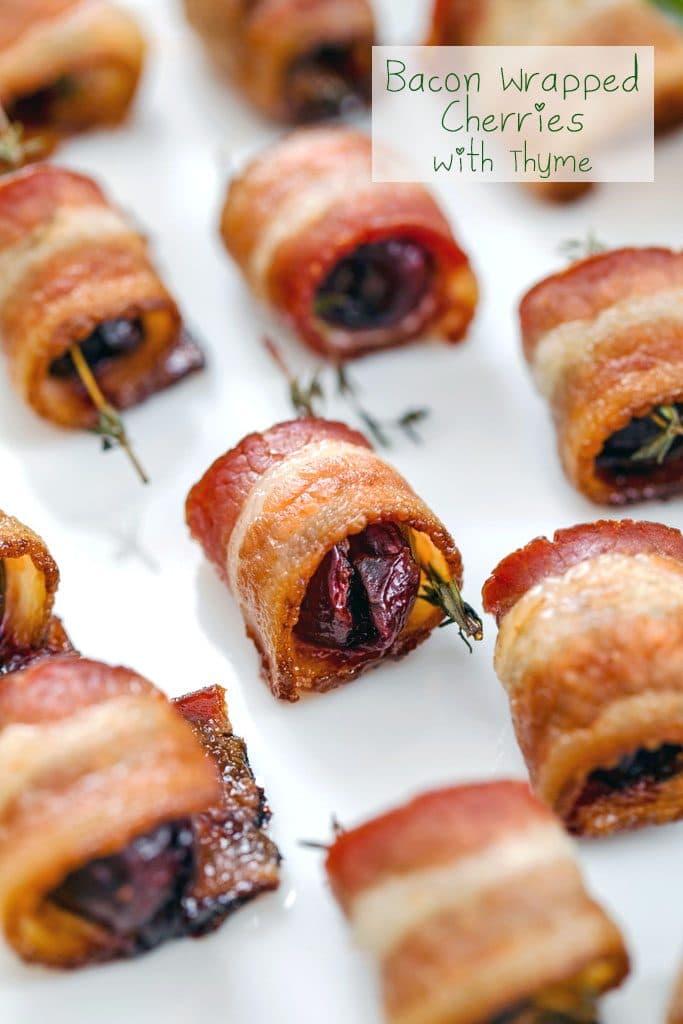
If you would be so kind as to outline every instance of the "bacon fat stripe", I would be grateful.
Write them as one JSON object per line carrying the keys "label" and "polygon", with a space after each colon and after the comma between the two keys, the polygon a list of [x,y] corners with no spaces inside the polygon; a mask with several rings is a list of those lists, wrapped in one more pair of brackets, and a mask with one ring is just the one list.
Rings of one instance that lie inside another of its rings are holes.
{"label": "bacon fat stripe", "polygon": [[137,22],[124,10],[104,0],[3,0],[0,18],[0,101],[10,117],[21,122],[30,133],[54,132],[57,136],[98,126],[118,123],[125,117],[136,91],[145,56],[145,42]]}
{"label": "bacon fat stripe", "polygon": [[171,937],[201,934],[217,926],[236,905],[277,884],[278,853],[259,829],[266,816],[261,810],[263,797],[250,776],[244,750],[232,735],[220,687],[181,699],[175,708],[152,684],[132,671],[72,657],[54,657],[7,676],[0,692],[0,921],[10,944],[23,959],[55,967],[69,967],[138,954]]}
{"label": "bacon fat stripe", "polygon": [[539,390],[550,402],[556,426],[560,456],[566,473],[572,483],[594,502],[618,504],[675,493],[683,486],[677,440],[664,462],[642,457],[642,442],[651,441],[659,432],[651,414],[683,401],[683,254],[660,248],[629,249],[607,252],[579,262],[539,283],[524,296],[520,308],[521,328],[525,354]]}
{"label": "bacon fat stripe", "polygon": [[371,142],[365,135],[348,129],[299,130],[261,154],[232,182],[223,211],[221,228],[224,241],[253,292],[283,315],[303,341],[319,353],[341,360],[431,334],[455,343],[463,338],[475,311],[478,287],[467,257],[454,239],[450,226],[430,193],[422,185],[372,183]]}
{"label": "bacon fat stripe", "polygon": [[371,85],[371,49],[376,37],[371,4],[366,0],[265,0],[246,4],[241,0],[185,0],[186,13],[215,63],[265,115],[282,121],[295,123],[315,120],[339,113],[351,103],[369,101]]}
{"label": "bacon fat stripe", "polygon": [[[69,346],[78,343],[107,399],[118,408],[126,408],[204,365],[200,351],[183,330],[179,310],[151,264],[145,239],[108,201],[97,184],[90,179],[53,166],[32,166],[0,180],[0,337],[15,388],[39,415],[66,427],[93,427],[98,416],[69,359]],[[116,332],[123,328],[133,333],[124,346]],[[111,342],[99,340],[102,330],[112,330]]]}
{"label": "bacon fat stripe", "polygon": [[379,962],[386,1018],[393,1024],[480,1024],[508,1011],[532,1005],[538,999],[567,999],[578,993],[595,997],[618,984],[628,972],[628,960],[619,931],[586,893],[570,844],[552,815],[534,800],[525,784],[506,781],[449,788],[424,794],[398,809],[339,836],[330,849],[326,865],[329,881],[360,945]]}
{"label": "bacon fat stripe", "polygon": [[669,128],[683,119],[683,31],[675,20],[648,0],[558,0],[551,4],[544,0],[526,0],[522,6],[515,0],[435,0],[429,42],[438,45],[483,45],[506,46],[533,45],[654,46],[656,56],[655,79],[655,121],[659,129]]}
{"label": "bacon fat stripe", "polygon": [[535,792],[575,833],[598,836],[651,824],[663,824],[683,816],[683,535],[656,523],[599,522],[557,531],[552,541],[541,537],[501,561],[483,588],[484,607],[499,619],[495,669],[508,694],[517,738],[525,758]]}
{"label": "bacon fat stripe", "polygon": [[[294,701],[306,690],[326,690],[348,680],[383,657],[398,657],[413,649],[443,619],[441,612],[413,594],[409,617],[391,642],[381,650],[368,642],[354,648],[332,649],[310,643],[297,632],[304,602],[326,557],[353,536],[360,537],[375,524],[390,525],[394,554],[407,534],[420,565],[432,564],[445,578],[462,584],[461,558],[455,543],[441,523],[394,469],[376,455],[364,437],[340,423],[314,419],[302,419],[278,425],[262,434],[251,434],[213,464],[188,495],[186,511],[189,528],[238,600],[249,634],[260,652],[263,671],[275,696]],[[395,577],[390,577],[385,588],[390,604],[398,600]]]}
{"label": "bacon fat stripe", "polygon": [[59,571],[42,538],[16,519],[0,511],[0,675],[16,670],[36,658],[55,653],[65,653],[71,650],[71,645],[59,619],[52,613],[55,595],[59,581]]}

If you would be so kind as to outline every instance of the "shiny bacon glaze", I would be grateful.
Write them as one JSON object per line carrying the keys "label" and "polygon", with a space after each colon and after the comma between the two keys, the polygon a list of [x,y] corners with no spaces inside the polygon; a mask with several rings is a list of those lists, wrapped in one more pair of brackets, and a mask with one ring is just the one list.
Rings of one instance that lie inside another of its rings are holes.
{"label": "shiny bacon glaze", "polygon": [[[317,352],[338,359],[346,359],[429,335],[457,343],[464,337],[477,305],[477,284],[469,262],[432,195],[421,185],[372,183],[370,139],[358,132],[340,128],[297,131],[256,158],[231,184],[222,214],[221,231],[226,245],[254,293],[281,313],[303,340]],[[360,286],[363,281],[375,288],[380,283],[385,298],[376,308]]]}

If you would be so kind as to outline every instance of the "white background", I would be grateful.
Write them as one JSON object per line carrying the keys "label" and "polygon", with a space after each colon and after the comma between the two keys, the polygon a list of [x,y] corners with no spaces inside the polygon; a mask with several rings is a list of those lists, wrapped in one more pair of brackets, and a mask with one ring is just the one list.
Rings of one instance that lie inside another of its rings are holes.
{"label": "white background", "polygon": [[[141,488],[121,452],[101,453],[92,435],[64,433],[34,418],[0,375],[0,505],[42,533],[63,572],[57,607],[82,653],[137,668],[173,695],[216,681],[227,687],[234,726],[245,738],[274,810],[273,833],[285,856],[281,890],[244,908],[210,939],[176,942],[135,961],[63,975],[25,966],[0,946],[0,1021],[15,1024],[185,1024],[200,1020],[256,1024],[379,1024],[373,973],[357,951],[325,885],[320,855],[297,847],[298,838],[327,838],[331,813],[348,826],[427,787],[447,782],[525,774],[510,725],[507,701],[491,667],[495,625],[487,619],[487,638],[470,657],[452,630],[442,630],[402,664],[387,666],[338,691],[291,706],[276,702],[258,675],[256,653],[244,636],[238,610],[187,534],[182,514],[186,491],[213,459],[246,434],[289,416],[285,387],[259,343],[264,323],[220,244],[215,225],[233,161],[273,134],[212,75],[173,2],[137,0],[154,43],[138,108],[129,126],[119,133],[90,136],[62,148],[60,161],[95,175],[150,233],[161,271],[208,350],[208,371],[131,412],[125,419],[153,482]],[[433,408],[420,449],[401,439],[389,456],[448,525],[464,553],[467,599],[477,605],[481,584],[501,556],[538,534],[603,515],[571,489],[561,474],[547,408],[534,393],[520,351],[514,307],[525,287],[561,264],[557,245],[593,227],[606,242],[680,244],[683,135],[659,143],[656,185],[605,186],[571,209],[544,207],[513,185],[468,185],[445,197],[458,234],[473,258],[483,288],[480,311],[467,343],[456,349],[425,344],[368,359],[351,369],[373,411],[388,415],[425,402]],[[606,1001],[606,1024],[656,1024],[661,1020],[683,936],[681,864],[683,824],[579,847],[590,884],[623,927],[635,962],[631,982]],[[397,43],[421,37],[425,2],[382,0],[382,39]],[[677,501],[634,508],[633,514],[683,527],[683,504]],[[315,363],[295,348],[308,368]]]}

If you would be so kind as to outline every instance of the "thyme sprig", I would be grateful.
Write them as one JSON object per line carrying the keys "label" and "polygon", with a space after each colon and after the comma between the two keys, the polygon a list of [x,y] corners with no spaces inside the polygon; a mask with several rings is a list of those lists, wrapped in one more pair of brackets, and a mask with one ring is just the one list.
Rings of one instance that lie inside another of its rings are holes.
{"label": "thyme sprig", "polygon": [[0,170],[11,171],[21,167],[33,157],[37,157],[45,153],[45,142],[40,137],[26,138],[23,125],[11,122],[0,103]]}
{"label": "thyme sprig", "polygon": [[455,580],[445,580],[432,564],[421,567],[426,579],[419,592],[418,597],[442,611],[445,617],[440,624],[440,628],[455,624],[458,628],[459,635],[471,653],[473,649],[470,640],[481,641],[483,637],[483,623],[476,611],[465,601]]}
{"label": "thyme sprig", "polygon": [[601,253],[607,250],[607,245],[601,241],[591,228],[585,237],[581,238],[572,238],[564,240],[559,247],[559,252],[568,262],[573,263]]}
{"label": "thyme sprig", "polygon": [[676,405],[657,406],[648,417],[660,428],[660,433],[654,438],[643,445],[631,456],[631,461],[642,461],[655,460],[658,465],[662,465],[678,437],[683,436],[683,422]]}
{"label": "thyme sprig", "polygon": [[98,422],[92,431],[102,437],[102,446],[105,451],[117,445],[123,449],[131,462],[142,483],[147,484],[149,479],[133,450],[124,428],[122,420],[117,411],[105,398],[78,344],[74,342],[68,350],[75,368],[86,390],[98,413]]}
{"label": "thyme sprig", "polygon": [[[357,386],[352,382],[346,369],[341,363],[335,366],[336,392],[350,407],[378,446],[388,448],[392,445],[391,433],[398,430],[414,443],[419,444],[422,440],[417,427],[429,417],[431,411],[425,407],[409,408],[395,418],[380,419],[371,413],[359,400]],[[272,338],[264,337],[264,344],[270,355],[287,380],[290,402],[297,416],[320,416],[327,399],[322,379],[322,371],[318,368],[307,378],[294,375],[287,364],[279,348]]]}
{"label": "thyme sprig", "polygon": [[[308,849],[327,851],[330,849],[331,843],[327,843],[319,840],[299,840],[298,846]],[[339,821],[335,814],[331,816],[331,828],[334,840],[340,837],[346,830]]]}

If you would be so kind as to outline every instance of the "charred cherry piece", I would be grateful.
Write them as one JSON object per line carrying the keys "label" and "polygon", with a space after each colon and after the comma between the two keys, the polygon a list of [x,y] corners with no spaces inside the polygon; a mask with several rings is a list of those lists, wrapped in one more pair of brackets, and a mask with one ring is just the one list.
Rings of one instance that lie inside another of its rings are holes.
{"label": "charred cherry piece", "polygon": [[138,837],[119,853],[92,861],[69,875],[51,895],[51,899],[61,907],[102,926],[118,937],[129,941],[132,948],[140,950],[149,949],[178,933],[182,925],[182,895],[193,875],[192,834],[190,822],[181,821],[160,826],[148,834]]}
{"label": "charred cherry piece", "polygon": [[370,81],[369,68],[363,67],[354,46],[324,44],[297,59],[290,68],[287,76],[286,91],[291,120],[298,123],[302,123],[334,117],[342,113],[348,113],[370,99]]}
{"label": "charred cherry piece", "polygon": [[[140,320],[117,319],[102,322],[79,346],[88,364],[93,367],[106,360],[130,353],[140,346],[143,339],[143,327]],[[77,373],[70,355],[66,352],[51,363],[49,370],[51,376],[59,378],[77,377]]]}
{"label": "charred cherry piece", "polygon": [[[666,464],[683,457],[683,437],[675,438],[662,463],[658,464],[655,456],[645,459],[634,459],[633,455],[646,445],[650,444],[662,433],[662,429],[649,415],[632,419],[626,426],[609,437],[596,459],[596,470],[613,477],[626,476],[641,476],[649,474]],[[675,405],[678,412],[683,415],[683,406]]]}
{"label": "charred cherry piece", "polygon": [[389,239],[383,241],[359,246],[354,252],[336,264],[318,289],[314,306],[317,317],[330,325],[352,330],[371,330],[398,324],[417,308],[429,289],[433,276],[433,260],[420,244],[408,239]]}
{"label": "charred cherry piece", "polygon": [[580,804],[586,804],[614,792],[619,792],[639,786],[655,785],[668,779],[683,771],[683,746],[671,744],[665,744],[654,750],[642,748],[622,759],[613,769],[598,769],[590,774],[580,800]]}
{"label": "charred cherry piece", "polygon": [[295,631],[301,639],[321,647],[339,650],[364,650],[380,654],[392,645],[406,624],[419,590],[420,570],[413,558],[410,546],[398,527],[390,523],[369,525],[362,533],[346,539],[328,553],[309,583]]}

